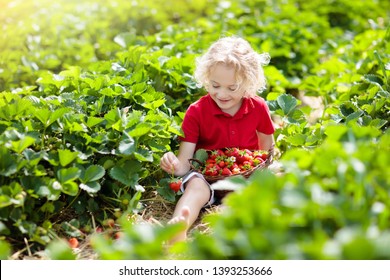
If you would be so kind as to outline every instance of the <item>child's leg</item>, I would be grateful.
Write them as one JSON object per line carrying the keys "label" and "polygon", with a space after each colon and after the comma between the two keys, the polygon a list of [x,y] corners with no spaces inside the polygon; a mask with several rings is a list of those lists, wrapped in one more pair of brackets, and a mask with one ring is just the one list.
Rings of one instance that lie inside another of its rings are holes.
{"label": "child's leg", "polygon": [[197,177],[193,177],[187,182],[185,190],[183,194],[176,205],[173,217],[169,222],[170,223],[184,222],[186,226],[185,230],[177,235],[171,242],[184,241],[187,236],[187,231],[190,227],[195,221],[198,217],[200,211],[206,204],[210,198],[210,188],[203,179]]}

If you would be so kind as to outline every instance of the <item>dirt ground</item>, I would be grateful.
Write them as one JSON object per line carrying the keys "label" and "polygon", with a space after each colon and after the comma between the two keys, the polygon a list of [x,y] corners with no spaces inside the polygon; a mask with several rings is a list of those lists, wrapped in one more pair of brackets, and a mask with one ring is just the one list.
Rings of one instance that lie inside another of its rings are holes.
{"label": "dirt ground", "polygon": [[[167,201],[163,199],[154,192],[151,192],[146,199],[148,201],[144,203],[145,207],[139,214],[132,215],[132,220],[138,223],[149,223],[155,225],[162,226],[168,222],[171,218],[174,210],[175,204]],[[79,240],[79,246],[72,251],[76,254],[78,260],[98,260],[99,258],[98,254],[93,250],[90,244],[90,239],[91,235],[87,235],[83,239]],[[210,230],[207,224],[202,221],[202,217],[206,214],[220,211],[221,207],[219,206],[213,206],[203,210],[198,218],[188,232],[190,238],[192,232],[196,231],[207,234]],[[10,258],[12,260],[45,260],[49,259],[45,251],[39,251],[32,254],[29,250],[27,245],[25,248],[14,253]]]}

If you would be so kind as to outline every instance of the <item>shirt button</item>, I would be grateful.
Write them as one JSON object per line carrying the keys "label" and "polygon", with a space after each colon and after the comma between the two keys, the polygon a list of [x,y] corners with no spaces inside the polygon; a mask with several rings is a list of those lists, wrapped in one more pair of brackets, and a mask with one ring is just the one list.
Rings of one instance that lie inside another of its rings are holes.
{"label": "shirt button", "polygon": [[234,135],[235,133],[235,131],[231,131],[231,134]]}

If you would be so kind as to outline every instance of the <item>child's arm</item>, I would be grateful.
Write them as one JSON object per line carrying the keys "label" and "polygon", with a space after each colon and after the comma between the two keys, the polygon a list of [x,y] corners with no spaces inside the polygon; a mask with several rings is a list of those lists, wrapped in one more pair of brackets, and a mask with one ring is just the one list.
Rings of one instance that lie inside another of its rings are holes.
{"label": "child's arm", "polygon": [[193,157],[195,151],[196,145],[195,143],[185,142],[181,142],[177,158],[172,152],[165,153],[161,159],[160,164],[161,168],[165,171],[170,174],[174,173],[174,175],[178,176],[182,176],[186,174],[190,170],[190,166],[188,160]]}
{"label": "child's arm", "polygon": [[260,150],[264,150],[268,151],[274,144],[274,138],[273,134],[266,134],[259,132],[257,132],[258,137],[259,141],[259,148]]}

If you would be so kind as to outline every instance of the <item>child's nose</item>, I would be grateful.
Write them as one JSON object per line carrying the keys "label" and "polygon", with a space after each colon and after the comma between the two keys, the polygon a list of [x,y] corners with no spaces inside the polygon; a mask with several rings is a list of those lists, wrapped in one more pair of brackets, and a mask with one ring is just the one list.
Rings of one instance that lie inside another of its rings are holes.
{"label": "child's nose", "polygon": [[228,90],[223,88],[221,88],[217,91],[218,97],[224,97],[228,96]]}

